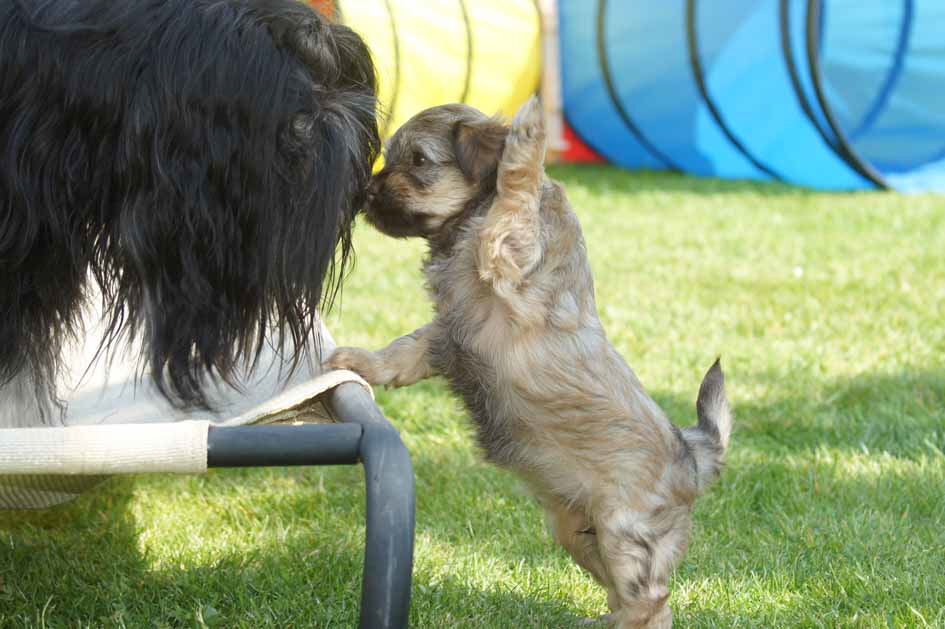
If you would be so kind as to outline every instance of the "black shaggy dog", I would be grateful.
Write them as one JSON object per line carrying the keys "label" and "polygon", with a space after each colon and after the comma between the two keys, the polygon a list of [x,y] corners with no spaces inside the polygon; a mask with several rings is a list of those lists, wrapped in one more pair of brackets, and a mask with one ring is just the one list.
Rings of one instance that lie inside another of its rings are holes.
{"label": "black shaggy dog", "polygon": [[232,384],[239,367],[253,364],[265,342],[274,344],[294,368],[314,336],[318,304],[331,301],[350,250],[350,229],[378,151],[374,68],[364,42],[347,27],[326,21],[304,4],[287,0],[0,0],[0,425],[29,397],[47,419],[60,407],[55,388],[64,341],[81,332],[81,312],[92,299],[101,299],[107,327],[103,347],[140,340],[143,361],[161,394],[178,407],[208,407],[205,388],[210,380]]}

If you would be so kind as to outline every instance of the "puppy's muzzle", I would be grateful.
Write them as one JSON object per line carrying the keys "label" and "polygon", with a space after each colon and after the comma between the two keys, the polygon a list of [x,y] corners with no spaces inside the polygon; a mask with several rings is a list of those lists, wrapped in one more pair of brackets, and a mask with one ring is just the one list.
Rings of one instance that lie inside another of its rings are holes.
{"label": "puppy's muzzle", "polygon": [[387,177],[383,170],[370,178],[366,193],[366,209],[370,212],[378,203],[382,194],[382,189]]}
{"label": "puppy's muzzle", "polygon": [[384,218],[389,219],[395,214],[389,206],[389,199],[386,198],[384,189],[387,178],[387,172],[381,171],[372,176],[369,182],[365,195],[365,214],[368,221],[383,231],[383,226],[386,222]]}

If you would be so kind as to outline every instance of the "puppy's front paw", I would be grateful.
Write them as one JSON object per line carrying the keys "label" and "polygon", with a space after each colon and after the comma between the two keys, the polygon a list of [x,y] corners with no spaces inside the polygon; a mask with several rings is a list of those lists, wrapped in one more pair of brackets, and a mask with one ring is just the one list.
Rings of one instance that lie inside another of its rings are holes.
{"label": "puppy's front paw", "polygon": [[373,352],[364,349],[351,347],[340,347],[335,350],[324,363],[325,367],[329,369],[344,369],[352,371],[360,375],[366,381],[371,384],[378,384],[377,379],[376,358]]}

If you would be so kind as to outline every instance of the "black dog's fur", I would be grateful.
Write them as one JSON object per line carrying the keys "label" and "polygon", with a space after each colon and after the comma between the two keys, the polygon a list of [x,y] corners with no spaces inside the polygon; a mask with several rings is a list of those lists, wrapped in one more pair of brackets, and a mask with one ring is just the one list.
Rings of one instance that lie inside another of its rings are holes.
{"label": "black dog's fur", "polygon": [[25,375],[39,399],[56,404],[54,384],[64,340],[78,332],[82,308],[97,283],[108,326],[104,345],[142,338],[144,359],[158,390],[177,407],[208,406],[204,388],[213,379],[231,383],[238,367],[252,363],[267,340],[276,345],[294,368],[314,335],[317,305],[332,299],[351,247],[350,229],[378,151],[375,70],[363,41],[347,27],[328,22],[303,4],[289,0],[0,0],[0,388]]}

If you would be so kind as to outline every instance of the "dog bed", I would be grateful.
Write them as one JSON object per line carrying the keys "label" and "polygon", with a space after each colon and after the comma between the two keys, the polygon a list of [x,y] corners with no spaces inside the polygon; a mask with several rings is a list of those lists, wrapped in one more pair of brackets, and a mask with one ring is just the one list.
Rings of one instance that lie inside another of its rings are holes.
{"label": "dog bed", "polygon": [[314,359],[301,366],[286,380],[279,354],[267,348],[234,389],[219,387],[210,396],[214,411],[183,411],[173,408],[155,389],[150,378],[129,357],[141,355],[132,348],[122,356],[101,356],[97,354],[98,338],[95,333],[69,356],[70,376],[58,392],[65,397],[66,412],[56,426],[39,426],[40,417],[24,417],[17,423],[26,427],[0,428],[0,508],[44,508],[71,500],[115,474],[148,473],[204,473],[209,467],[362,464],[365,470],[366,522],[359,628],[364,629],[393,629],[407,626],[412,575],[415,510],[414,481],[409,455],[397,433],[373,401],[371,389],[356,373],[340,370],[320,373],[318,358],[334,349],[333,339],[323,325]]}
{"label": "dog bed", "polygon": [[[349,371],[321,372],[316,361],[335,346],[332,337],[324,326],[308,360],[286,379],[278,353],[267,345],[254,368],[241,375],[236,387],[218,386],[209,394],[213,410],[181,410],[170,405],[140,369],[134,358],[141,355],[137,347],[125,347],[123,353],[102,355],[98,351],[103,325],[93,322],[84,341],[72,344],[58,388],[64,403],[65,414],[44,427],[40,417],[23,417],[18,423],[21,428],[0,428],[0,508],[43,508],[70,500],[114,474],[157,472],[202,473],[207,470],[207,437],[210,426],[235,426],[278,423],[324,423],[334,421],[325,397],[332,389],[346,382],[356,382],[372,390],[357,374]],[[98,312],[85,318],[97,322]]]}

